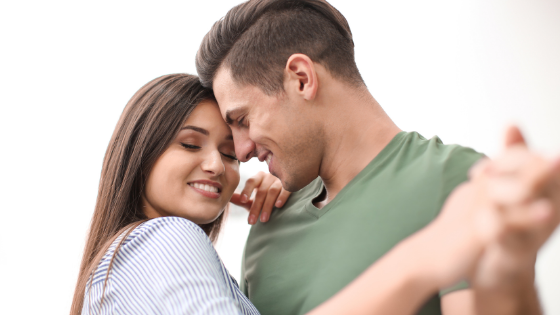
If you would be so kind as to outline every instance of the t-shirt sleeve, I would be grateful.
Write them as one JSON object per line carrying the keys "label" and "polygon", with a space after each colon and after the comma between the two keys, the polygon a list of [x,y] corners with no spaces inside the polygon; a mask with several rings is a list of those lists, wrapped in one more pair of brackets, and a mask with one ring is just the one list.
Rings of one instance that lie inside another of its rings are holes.
{"label": "t-shirt sleeve", "polygon": [[[440,204],[443,208],[443,205],[450,194],[458,185],[468,180],[468,173],[471,167],[484,156],[484,155],[470,148],[458,146],[454,146],[448,157],[445,161],[443,171],[443,183],[440,198]],[[452,292],[469,288],[469,284],[465,281],[462,281],[452,286],[439,291],[439,295],[442,296]]]}
{"label": "t-shirt sleeve", "polygon": [[452,150],[444,162],[442,175],[443,179],[439,203],[443,206],[450,193],[460,184],[468,180],[468,173],[471,167],[484,156],[484,155],[470,148],[458,146],[454,146]]}
{"label": "t-shirt sleeve", "polygon": [[224,278],[224,269],[209,239],[199,227],[185,219],[173,217],[152,219],[135,230],[141,229],[129,242],[125,242],[115,258],[113,282],[115,297],[120,300],[119,307],[122,313],[129,314],[241,314],[240,308]]}

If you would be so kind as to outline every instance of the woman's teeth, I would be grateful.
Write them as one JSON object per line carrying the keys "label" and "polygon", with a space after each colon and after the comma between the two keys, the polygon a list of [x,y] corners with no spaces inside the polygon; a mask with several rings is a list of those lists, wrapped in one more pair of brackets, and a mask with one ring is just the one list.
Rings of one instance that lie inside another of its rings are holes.
{"label": "woman's teeth", "polygon": [[204,184],[194,183],[189,183],[189,185],[195,188],[207,191],[209,192],[218,193],[218,188],[214,186]]}
{"label": "woman's teeth", "polygon": [[272,155],[273,154],[269,153],[266,158],[265,160],[267,164],[267,166],[270,162],[272,158]]}

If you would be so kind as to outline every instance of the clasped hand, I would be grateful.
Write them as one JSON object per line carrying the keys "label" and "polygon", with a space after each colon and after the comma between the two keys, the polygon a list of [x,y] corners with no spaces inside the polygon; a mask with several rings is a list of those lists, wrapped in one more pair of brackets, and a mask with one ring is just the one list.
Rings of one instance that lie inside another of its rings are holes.
{"label": "clasped hand", "polygon": [[507,130],[504,152],[494,160],[484,159],[471,169],[469,181],[456,188],[447,200],[440,214],[433,222],[420,232],[422,244],[430,244],[429,249],[433,254],[424,266],[432,271],[440,287],[448,286],[462,279],[470,281],[472,287],[482,289],[515,290],[516,286],[531,284],[534,280],[534,266],[537,252],[554,231],[560,222],[560,159],[550,160],[529,151],[521,134],[515,126]]}

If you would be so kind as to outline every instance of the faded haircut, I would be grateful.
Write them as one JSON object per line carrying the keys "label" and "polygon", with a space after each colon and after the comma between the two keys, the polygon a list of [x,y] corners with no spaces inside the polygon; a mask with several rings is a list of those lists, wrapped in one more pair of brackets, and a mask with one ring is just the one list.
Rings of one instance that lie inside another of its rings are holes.
{"label": "faded haircut", "polygon": [[299,53],[307,55],[311,60],[325,67],[333,77],[343,81],[352,86],[358,87],[365,85],[356,65],[354,57],[354,45],[351,32],[347,21],[340,12],[324,0],[249,0],[231,9],[224,18],[216,22],[204,38],[196,56],[196,67],[203,86],[211,88],[217,71],[222,65],[230,70],[233,80],[239,84],[256,86],[270,96],[283,91],[284,70],[288,59],[292,54]]}

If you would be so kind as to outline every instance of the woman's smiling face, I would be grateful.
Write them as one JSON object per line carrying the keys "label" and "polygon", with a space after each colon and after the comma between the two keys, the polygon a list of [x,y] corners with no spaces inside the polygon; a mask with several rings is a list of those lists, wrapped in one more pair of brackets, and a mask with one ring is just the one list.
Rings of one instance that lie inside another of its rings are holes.
{"label": "woman's smiling face", "polygon": [[205,100],[196,107],[186,121],[176,137],[155,163],[148,177],[143,196],[144,212],[148,218],[167,216],[179,216],[190,220],[197,224],[206,224],[215,220],[222,212],[226,206],[239,182],[239,164],[235,156],[234,144],[231,131],[222,118],[217,103],[211,100]]}

